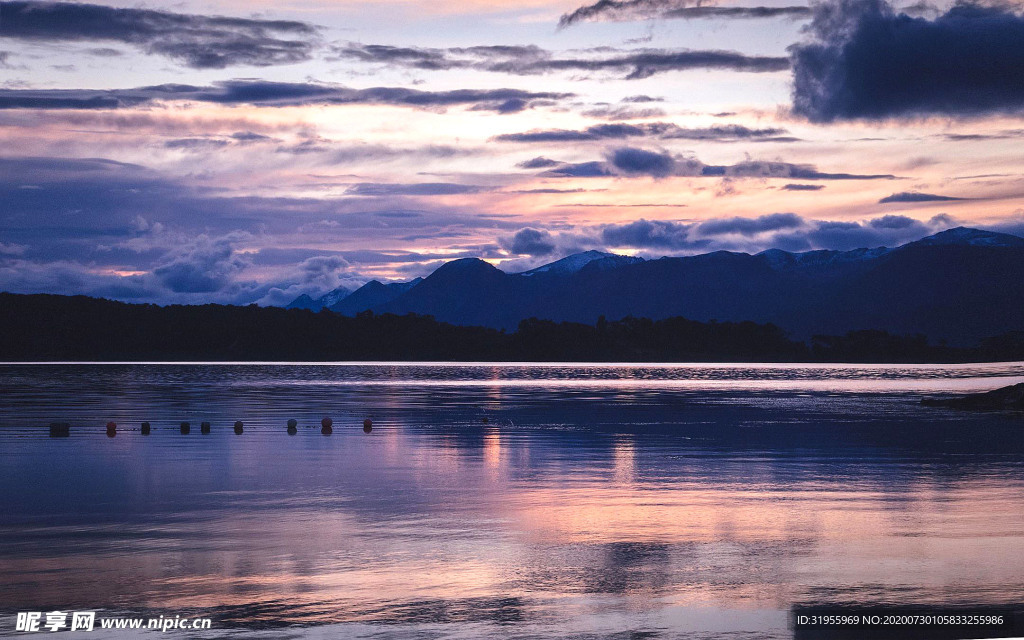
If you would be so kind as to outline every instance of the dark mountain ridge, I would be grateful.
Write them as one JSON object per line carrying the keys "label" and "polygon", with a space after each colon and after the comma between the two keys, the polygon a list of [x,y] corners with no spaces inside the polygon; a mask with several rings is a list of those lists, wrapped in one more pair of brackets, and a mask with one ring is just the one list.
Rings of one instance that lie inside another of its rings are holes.
{"label": "dark mountain ridge", "polygon": [[423,278],[417,278],[408,282],[397,282],[385,284],[376,280],[372,280],[334,304],[327,307],[330,311],[344,315],[354,315],[362,311],[387,303],[396,298],[421,282]]}
{"label": "dark mountain ridge", "polygon": [[328,308],[343,300],[354,292],[350,289],[343,286],[337,288],[318,298],[313,298],[307,294],[302,294],[286,306],[287,309],[302,309],[318,311],[324,308]]}
{"label": "dark mountain ridge", "polygon": [[774,249],[754,255],[723,251],[685,257],[609,262],[607,258],[587,260],[576,270],[540,269],[510,275],[481,260],[469,258],[445,264],[417,285],[390,301],[364,308],[383,313],[431,315],[448,323],[511,329],[528,317],[593,324],[600,315],[615,320],[629,316],[659,319],[680,316],[699,321],[748,321],[777,324],[799,339],[871,328],[900,333],[922,333],[953,344],[971,344],[982,338],[1024,327],[1024,239],[1013,235],[958,227],[900,247],[794,253]]}

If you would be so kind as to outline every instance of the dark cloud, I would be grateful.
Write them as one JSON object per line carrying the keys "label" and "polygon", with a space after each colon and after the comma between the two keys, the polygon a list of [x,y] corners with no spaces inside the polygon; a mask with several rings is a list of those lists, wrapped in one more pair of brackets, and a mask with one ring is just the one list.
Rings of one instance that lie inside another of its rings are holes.
{"label": "dark cloud", "polygon": [[559,166],[561,163],[555,160],[540,156],[516,164],[517,167],[527,169],[534,169],[549,168]]}
{"label": "dark cloud", "polygon": [[592,118],[614,121],[619,121],[660,117],[666,116],[666,112],[662,109],[658,108],[637,108],[624,105],[608,105],[604,106],[599,106],[582,111],[581,115]]}
{"label": "dark cloud", "polygon": [[519,255],[544,256],[549,255],[555,250],[556,246],[554,239],[548,231],[531,228],[524,228],[515,232],[512,236],[500,239],[499,244],[508,252]]}
{"label": "dark cloud", "polygon": [[258,81],[229,81],[218,84],[214,87],[194,88],[178,93],[177,98],[229,104],[245,103],[249,104],[286,106],[308,104],[382,104],[428,108],[466,105],[499,111],[505,109],[509,100],[518,100],[527,103],[536,100],[555,100],[573,96],[569,93],[533,92],[515,89],[493,89],[483,90],[461,89],[445,91],[423,91],[401,87],[378,87],[363,89],[353,89],[331,85],[304,83],[281,83]]}
{"label": "dark cloud", "polygon": [[[809,249],[815,247],[824,247],[841,250],[847,250],[859,248],[885,246],[894,234],[879,233],[887,228],[856,222],[820,221],[815,225],[814,229],[805,234],[787,236],[785,240],[798,246],[802,243]],[[921,224],[920,234],[912,234],[917,237],[922,237],[928,233]],[[799,238],[801,242],[793,242]]]}
{"label": "dark cloud", "polygon": [[345,189],[345,195],[370,196],[425,196],[471,194],[487,191],[493,189],[489,187],[451,183],[416,183],[406,184],[384,183],[357,183]]}
{"label": "dark cloud", "polygon": [[896,230],[901,229],[916,228],[923,223],[915,219],[900,215],[885,215],[868,221],[868,226],[875,229],[889,229]]}
{"label": "dark cloud", "polygon": [[726,69],[751,72],[773,72],[789,69],[789,59],[781,57],[748,56],[733,51],[670,49],[644,49],[622,50],[603,47],[574,52],[572,56],[557,56],[551,52],[534,46],[512,47],[482,47],[439,49],[399,47],[351,43],[334,51],[341,58],[408,68],[439,70],[470,68],[478,70],[519,75],[542,74],[563,71],[608,72],[623,74],[629,79],[646,78],[658,73],[694,69]]}
{"label": "dark cloud", "polygon": [[321,161],[328,164],[355,164],[371,162],[385,162],[424,158],[451,158],[479,154],[479,149],[457,147],[445,145],[427,145],[411,147],[402,147],[379,144],[359,144],[337,145],[326,139],[317,138],[290,145],[282,145],[276,149],[278,153],[309,154],[316,153],[323,154]]}
{"label": "dark cloud", "polygon": [[231,105],[244,104],[279,107],[309,105],[373,104],[428,108],[463,106],[508,113],[508,101],[516,101],[519,108],[527,108],[539,101],[549,101],[572,97],[569,93],[535,92],[513,89],[423,91],[401,87],[378,87],[362,89],[315,83],[290,83],[253,80],[231,80],[208,86],[170,84],[119,90],[48,90],[0,89],[0,109],[22,108],[41,109],[112,109],[162,101],[190,101]]}
{"label": "dark cloud", "polygon": [[955,142],[974,141],[984,141],[1006,139],[1014,139],[1024,137],[1024,129],[1013,129],[990,133],[981,134],[979,133],[949,133],[940,135],[943,139]]}
{"label": "dark cloud", "polygon": [[823,189],[824,185],[801,184],[791,183],[783,186],[782,189],[789,191],[815,191]]}
{"label": "dark cloud", "polygon": [[120,91],[96,90],[38,90],[16,89],[0,89],[0,109],[114,109],[133,106],[150,101],[150,97],[135,95]]}
{"label": "dark cloud", "polygon": [[665,98],[657,97],[653,97],[646,95],[635,95],[633,96],[629,96],[622,98],[621,102],[626,103],[640,103],[663,102]]}
{"label": "dark cloud", "polygon": [[529,100],[517,97],[515,98],[510,98],[504,101],[493,104],[484,103],[472,106],[469,110],[476,111],[493,111],[502,114],[507,114],[518,113],[537,106],[553,106],[558,103],[553,100]]}
{"label": "dark cloud", "polygon": [[349,42],[345,45],[331,48],[335,59],[348,59],[368,63],[426,70],[444,70],[474,68],[487,70],[490,64],[521,60],[536,60],[550,57],[550,52],[534,45],[500,45],[446,48],[402,47]]}
{"label": "dark cloud", "polygon": [[996,173],[990,173],[988,174],[979,174],[953,177],[952,180],[975,180],[997,178],[1013,177],[1016,174]]}
{"label": "dark cloud", "polygon": [[711,50],[684,50],[640,49],[635,51],[620,52],[609,56],[588,58],[555,58],[543,60],[522,62],[516,61],[494,66],[493,70],[497,70],[520,74],[545,73],[557,71],[577,71],[590,72],[607,71],[625,74],[625,79],[644,79],[659,73],[697,69],[721,69],[759,73],[786,71],[789,67],[789,59],[780,57],[760,56],[750,56],[733,51]]}
{"label": "dark cloud", "polygon": [[270,141],[274,139],[269,136],[249,131],[239,131],[231,134],[229,138],[242,142],[251,142]]}
{"label": "dark cloud", "polygon": [[604,246],[687,254],[717,250],[743,251],[753,253],[773,248],[795,251],[803,251],[820,249],[845,250],[886,246],[893,247],[956,226],[957,222],[948,216],[938,215],[924,222],[903,216],[885,216],[862,221],[841,222],[807,219],[792,213],[779,213],[752,218],[713,219],[698,223],[640,220],[628,223],[604,225],[596,228],[596,234]]}
{"label": "dark cloud", "polygon": [[91,42],[110,41],[130,44],[147,53],[166,56],[193,68],[224,68],[237,65],[262,66],[297,63],[311,59],[318,37],[318,29],[309,23],[281,20],[264,20],[183,14],[136,8],[120,8],[80,3],[7,1],[0,3],[3,25],[0,37],[44,42]]}
{"label": "dark cloud", "polygon": [[298,269],[303,275],[303,281],[307,283],[324,279],[325,277],[332,276],[339,271],[346,269],[350,266],[349,262],[339,255],[318,255],[307,258],[298,264]]}
{"label": "dark cloud", "polygon": [[423,212],[413,211],[391,210],[385,211],[377,211],[372,214],[377,217],[405,219],[412,218],[418,218],[423,216]]}
{"label": "dark cloud", "polygon": [[242,237],[238,235],[212,239],[205,235],[200,235],[190,245],[185,247],[163,264],[156,266],[152,272],[162,284],[175,293],[209,293],[218,291],[225,287],[248,263],[246,259],[235,253],[233,245]]}
{"label": "dark cloud", "polygon": [[883,198],[879,200],[879,203],[911,203],[922,202],[945,201],[953,201],[962,200],[962,198],[915,192],[899,192]]}
{"label": "dark cloud", "polygon": [[973,141],[984,141],[996,139],[1004,139],[1006,136],[997,135],[975,134],[944,134],[944,138],[950,141],[956,142]]}
{"label": "dark cloud", "polygon": [[859,174],[820,172],[813,165],[788,163],[777,161],[764,161],[748,160],[734,165],[723,167],[706,167],[707,175],[713,175],[719,170],[723,170],[724,175],[732,177],[781,178],[791,178],[811,180],[862,180],[895,179],[896,176],[889,174]]}
{"label": "dark cloud", "polygon": [[992,113],[1015,113],[1024,110],[1024,18],[1006,8],[959,3],[933,21],[896,13],[885,0],[835,0],[817,5],[811,28],[812,40],[791,48],[794,75],[793,110],[816,123],[847,119],[878,119],[935,115],[969,116]]}
{"label": "dark cloud", "polygon": [[542,175],[557,177],[580,177],[584,178],[593,177],[606,177],[618,175],[608,163],[601,161],[592,161],[581,163],[563,163],[558,167],[551,170]]}
{"label": "dark cloud", "polygon": [[738,7],[696,6],[670,10],[660,15],[661,18],[678,19],[699,19],[706,18],[729,19],[758,19],[784,17],[789,18],[805,18],[811,16],[811,9],[807,6],[793,6],[771,7],[766,6]]}
{"label": "dark cloud", "polygon": [[659,178],[670,177],[763,178],[785,178],[805,180],[858,180],[897,179],[892,174],[860,174],[821,172],[814,165],[788,163],[780,161],[747,160],[731,165],[707,165],[695,158],[672,153],[664,150],[653,151],[641,148],[623,147],[611,151],[606,161],[596,161],[574,164],[567,163],[551,169],[543,175],[559,177],[649,176]]}
{"label": "dark cloud", "polygon": [[453,48],[447,50],[457,55],[467,55],[474,56],[485,59],[499,59],[520,58],[541,57],[547,54],[545,50],[535,45],[480,45],[476,46]]}
{"label": "dark cloud", "polygon": [[578,22],[585,21],[615,19],[644,19],[653,17],[669,8],[682,8],[692,3],[688,0],[600,0],[596,3],[579,7],[571,12],[562,15],[559,20],[559,28],[565,28]]}
{"label": "dark cloud", "polygon": [[230,144],[227,140],[212,138],[182,138],[166,141],[163,145],[165,148],[200,152],[207,152],[228,146]]}
{"label": "dark cloud", "polygon": [[721,141],[743,140],[756,141],[791,141],[795,138],[783,137],[787,130],[776,128],[753,129],[740,125],[717,125],[699,128],[683,128],[672,123],[656,122],[636,124],[607,124],[595,125],[582,130],[535,130],[523,133],[497,135],[494,140],[506,142],[570,142],[633,138],[638,137],[661,139],[675,139]]}
{"label": "dark cloud", "polygon": [[611,155],[610,162],[617,170],[628,175],[647,175],[655,177],[665,177],[676,174],[677,168],[677,159],[670,154],[662,152],[654,152],[643,149],[626,147],[614,150]]}
{"label": "dark cloud", "polygon": [[332,49],[333,54],[339,58],[357,60],[362,62],[390,64],[428,70],[446,70],[454,68],[468,66],[468,62],[450,59],[446,50],[440,49],[350,43],[343,47],[336,47]]}
{"label": "dark cloud", "polygon": [[703,4],[698,0],[599,0],[595,3],[583,6],[561,16],[559,22],[559,28],[564,28],[580,22],[589,21],[619,21],[642,20],[655,18],[664,19],[692,19],[711,18],[734,19],[758,19],[782,17],[793,18],[808,17],[811,12],[808,6],[794,6],[772,7],[764,6],[742,7],[721,7]]}
{"label": "dark cloud", "polygon": [[775,241],[779,247],[791,250],[826,249],[841,250],[848,250],[860,248],[891,247],[900,245],[955,226],[957,222],[947,215],[941,214],[926,221],[922,221],[904,216],[888,215],[860,222],[820,221],[809,221],[806,228],[795,233],[781,233],[775,236]]}
{"label": "dark cloud", "polygon": [[701,223],[695,227],[699,233],[706,236],[711,236],[727,234],[754,235],[766,232],[804,227],[805,221],[799,216],[792,213],[776,213],[753,218],[746,218],[738,217],[717,219]]}
{"label": "dark cloud", "polygon": [[698,248],[707,244],[690,242],[689,235],[692,225],[666,221],[640,219],[629,223],[605,225],[599,231],[602,240],[607,246],[674,250],[683,249]]}

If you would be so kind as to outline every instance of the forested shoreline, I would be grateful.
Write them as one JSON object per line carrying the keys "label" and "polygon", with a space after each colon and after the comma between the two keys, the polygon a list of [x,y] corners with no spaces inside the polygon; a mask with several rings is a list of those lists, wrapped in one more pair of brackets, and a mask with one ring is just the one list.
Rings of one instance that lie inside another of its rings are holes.
{"label": "forested shoreline", "polygon": [[331,312],[251,306],[131,304],[81,296],[0,294],[0,361],[229,361],[354,361],[377,360],[420,361],[706,362],[842,362],[945,363],[1024,360],[1024,330],[980,341],[974,347],[954,347],[931,343],[924,335],[900,336],[869,329],[838,336],[816,336],[808,342],[791,339],[781,327],[751,322],[698,322],[683,318],[598,320],[592,325],[531,319],[522,321],[515,332],[447,324],[428,316],[363,313],[351,318]]}

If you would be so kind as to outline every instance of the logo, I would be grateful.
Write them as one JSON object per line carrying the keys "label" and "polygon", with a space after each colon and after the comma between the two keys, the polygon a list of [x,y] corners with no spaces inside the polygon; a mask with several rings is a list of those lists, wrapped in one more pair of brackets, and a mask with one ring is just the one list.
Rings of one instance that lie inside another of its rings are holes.
{"label": "logo", "polygon": [[93,631],[96,613],[92,611],[78,611],[74,612],[52,611],[50,612],[21,612],[17,613],[15,630],[19,632],[34,632],[47,631],[54,632],[66,629],[73,631]]}

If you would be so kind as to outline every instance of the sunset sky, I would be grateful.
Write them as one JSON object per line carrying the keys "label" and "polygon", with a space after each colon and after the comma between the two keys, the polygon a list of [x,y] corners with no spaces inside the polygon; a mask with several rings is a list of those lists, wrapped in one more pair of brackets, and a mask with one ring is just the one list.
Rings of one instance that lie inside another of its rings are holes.
{"label": "sunset sky", "polygon": [[131,1],[108,4],[0,2],[0,291],[89,294],[131,301],[285,304],[302,293],[319,295],[340,285],[424,276],[449,259],[476,256],[516,272],[589,248],[653,257],[727,250],[754,252],[773,247],[796,251],[896,245],[960,224],[1024,234],[1024,20],[1016,8],[999,5],[890,5],[880,0],[841,0],[808,6],[797,0],[746,4],[676,0],[524,0],[504,3],[481,0]]}

